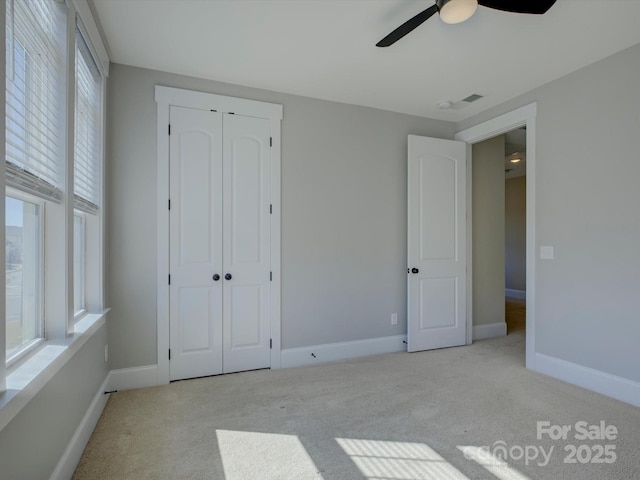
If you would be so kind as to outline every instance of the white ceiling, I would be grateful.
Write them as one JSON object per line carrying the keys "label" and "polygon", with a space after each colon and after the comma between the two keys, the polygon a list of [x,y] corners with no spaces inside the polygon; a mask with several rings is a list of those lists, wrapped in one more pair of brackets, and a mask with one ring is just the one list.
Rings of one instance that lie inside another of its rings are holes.
{"label": "white ceiling", "polygon": [[[376,42],[409,18],[433,4],[432,0],[92,0],[109,47],[112,62],[143,67],[266,89],[452,121],[461,120],[635,44],[640,43],[640,0],[561,0],[544,16],[513,14],[480,7],[470,21],[457,25],[446,25],[436,16],[388,49],[375,47]],[[473,93],[482,94],[484,98],[460,110],[442,110],[436,105],[443,100],[458,101]]]}

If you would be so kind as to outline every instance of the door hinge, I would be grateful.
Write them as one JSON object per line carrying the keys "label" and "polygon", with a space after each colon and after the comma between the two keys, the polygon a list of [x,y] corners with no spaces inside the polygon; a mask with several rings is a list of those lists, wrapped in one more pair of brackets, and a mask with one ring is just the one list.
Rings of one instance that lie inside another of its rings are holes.
{"label": "door hinge", "polygon": [[271,338],[270,340],[270,349],[274,348],[273,347],[273,342]]}
{"label": "door hinge", "polygon": [[273,212],[272,204],[270,204],[270,214],[274,213]]}
{"label": "door hinge", "polygon": [[172,209],[171,208],[171,201],[172,200],[168,199],[168,210]]}
{"label": "door hinge", "polygon": [[270,137],[270,147],[274,146],[273,145],[273,139],[274,138]]}
{"label": "door hinge", "polygon": [[168,135],[172,134],[171,133],[171,126],[169,123],[168,128]]}
{"label": "door hinge", "polygon": [[168,359],[171,360],[171,349],[169,349],[168,352]]}
{"label": "door hinge", "polygon": [[273,275],[271,270],[270,275],[270,281],[274,280],[273,279]]}
{"label": "door hinge", "polygon": [[168,285],[172,284],[171,283],[171,277],[169,273],[168,278]]}

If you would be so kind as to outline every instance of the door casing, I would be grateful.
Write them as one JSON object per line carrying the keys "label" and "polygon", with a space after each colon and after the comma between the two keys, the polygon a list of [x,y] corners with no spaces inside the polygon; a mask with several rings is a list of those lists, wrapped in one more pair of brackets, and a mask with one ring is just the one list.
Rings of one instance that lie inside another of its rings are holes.
{"label": "door casing", "polygon": [[472,191],[471,170],[472,154],[472,145],[521,127],[526,126],[526,242],[526,368],[535,370],[535,295],[536,285],[535,281],[536,253],[535,208],[536,126],[537,103],[535,102],[456,133],[455,139],[467,143],[467,255],[468,266],[467,285],[467,344],[471,344],[473,339],[472,298],[472,225],[472,211],[471,207]]}
{"label": "door casing", "polygon": [[169,106],[177,106],[189,108],[214,110],[220,112],[263,118],[269,120],[272,137],[271,154],[271,198],[272,212],[270,216],[271,224],[271,241],[270,250],[272,273],[270,322],[272,343],[271,356],[271,369],[279,369],[281,364],[281,212],[281,122],[283,115],[283,106],[275,104],[157,85],[155,89],[155,98],[157,105],[157,297],[157,385],[169,383],[169,273],[169,217],[168,213],[169,189]]}

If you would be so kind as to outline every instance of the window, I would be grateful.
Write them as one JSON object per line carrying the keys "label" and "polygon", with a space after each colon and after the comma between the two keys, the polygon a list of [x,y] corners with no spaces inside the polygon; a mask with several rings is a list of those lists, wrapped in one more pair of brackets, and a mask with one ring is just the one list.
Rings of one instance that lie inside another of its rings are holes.
{"label": "window", "polygon": [[[75,34],[75,112],[74,165],[74,255],[73,259],[74,271],[74,310],[76,319],[88,310],[87,305],[91,306],[96,304],[95,295],[91,295],[91,283],[99,273],[99,267],[95,257],[100,255],[99,240],[99,218],[101,191],[101,174],[102,156],[101,152],[102,104],[102,76],[83,34],[83,27],[77,23]],[[88,303],[87,298],[95,300]]]}
{"label": "window", "polygon": [[97,213],[99,208],[100,188],[100,157],[101,145],[100,138],[101,116],[101,75],[78,25],[76,31],[76,57],[75,122],[74,171],[74,204],[77,209],[93,214]]}
{"label": "window", "polygon": [[0,75],[0,86],[5,92],[5,128],[0,130],[0,150],[6,150],[0,168],[4,167],[4,192],[5,208],[0,207],[0,216],[5,215],[6,258],[5,263],[5,315],[0,315],[0,414],[4,412],[1,394],[10,383],[24,385],[25,374],[37,376],[45,368],[54,368],[49,352],[65,352],[97,322],[104,322],[103,273],[102,159],[104,118],[103,98],[108,67],[108,57],[88,4],[83,0],[5,0],[0,6],[5,18],[5,74]]}
{"label": "window", "polygon": [[[9,0],[6,4],[6,54],[5,205],[5,240],[6,254],[5,271],[6,285],[5,356],[8,363],[23,355],[43,340],[45,329],[46,307],[43,301],[45,297],[45,239],[50,236],[56,241],[53,227],[50,233],[44,230],[47,203],[54,207],[51,211],[63,212],[64,206],[60,205],[63,198],[65,169],[66,89],[65,71],[66,59],[66,7],[50,0]],[[52,252],[51,258],[60,257],[60,252]],[[52,224],[61,217],[50,218]],[[60,291],[51,293],[64,295],[62,287]]]}
{"label": "window", "polygon": [[43,337],[41,290],[41,205],[10,196],[5,198],[6,296],[6,354],[8,363]]}
{"label": "window", "polygon": [[64,36],[66,25],[66,20],[62,10],[51,0],[11,0],[7,3],[6,128],[6,170],[7,184],[17,189],[57,202],[61,200],[64,180],[65,82],[64,76],[65,60]]}
{"label": "window", "polygon": [[85,297],[85,246],[85,218],[83,213],[76,211],[74,215],[74,239],[73,246],[74,258],[73,262],[74,268],[74,313],[76,316],[82,313],[86,310]]}

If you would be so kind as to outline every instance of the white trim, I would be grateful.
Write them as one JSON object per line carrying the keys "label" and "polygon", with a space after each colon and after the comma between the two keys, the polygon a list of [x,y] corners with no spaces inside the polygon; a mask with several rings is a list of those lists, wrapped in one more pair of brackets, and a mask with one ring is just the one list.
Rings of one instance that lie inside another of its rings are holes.
{"label": "white trim", "polygon": [[270,252],[273,277],[271,284],[271,338],[272,342],[271,355],[271,369],[281,369],[281,160],[281,121],[271,120],[271,132],[273,140],[273,145],[271,151],[271,200],[272,204]]}
{"label": "white trim", "polygon": [[233,113],[248,116],[280,121],[283,117],[283,107],[280,105],[240,98],[162,86],[156,84],[155,95],[156,103],[199,109],[215,110],[222,113]]}
{"label": "white trim", "polygon": [[525,290],[521,290],[511,289],[505,288],[505,297],[510,298],[512,298],[524,300],[526,299],[526,292]]}
{"label": "white trim", "polygon": [[169,286],[167,280],[169,273],[169,263],[168,259],[169,245],[169,218],[166,203],[169,197],[168,191],[169,185],[169,139],[167,132],[169,121],[169,103],[160,101],[157,105],[157,174],[157,285],[157,350],[158,384],[166,384],[170,382],[168,353],[169,349]]}
{"label": "white trim", "polygon": [[536,366],[538,372],[566,382],[575,385],[582,387],[635,406],[640,407],[640,383],[604,372],[587,367],[554,357],[538,353],[536,355]]}
{"label": "white trim", "polygon": [[158,365],[149,365],[147,366],[137,367],[114,370],[110,371],[110,381],[106,389],[111,391],[115,390],[119,391],[156,386],[168,382],[159,381],[158,374]]}
{"label": "white trim", "polygon": [[[0,398],[6,389],[6,275],[6,261],[3,261],[0,273],[0,291],[5,292],[0,298],[0,312],[5,312],[1,315],[0,322]],[[6,71],[0,80],[0,159],[6,159]],[[5,208],[5,195],[0,196],[0,221],[5,227],[0,229],[0,258],[6,259],[6,229]],[[0,15],[3,19],[0,23],[0,36],[4,39],[6,39],[6,2],[0,2]],[[6,161],[0,161],[0,185],[6,185],[5,180],[5,175]],[[0,62],[4,67],[6,64],[6,40],[5,40],[5,48],[0,49]],[[0,419],[2,418],[1,407],[0,409]]]}
{"label": "white trim", "polygon": [[46,344],[28,359],[11,371],[7,377],[7,391],[0,398],[0,432],[13,419],[64,366],[94,334],[105,325],[106,311],[99,314],[85,316],[80,323],[84,330],[75,334],[67,339],[68,344],[58,344],[50,343]]}
{"label": "white trim", "polygon": [[110,61],[105,44],[101,36],[87,0],[71,0],[73,6],[81,22],[82,26],[88,37],[84,39],[88,43],[102,74],[108,77],[109,73],[109,63]]}
{"label": "white trim", "polygon": [[281,122],[283,115],[282,105],[156,85],[155,90],[155,99],[157,103],[157,285],[157,384],[169,384],[169,367],[168,352],[170,347],[169,336],[169,286],[167,281],[169,273],[169,221],[167,203],[169,196],[169,140],[168,131],[170,106],[204,109],[268,119],[273,140],[271,151],[271,203],[273,207],[271,218],[271,268],[273,275],[271,286],[271,369],[280,368],[281,334],[281,200],[280,192],[281,184]]}
{"label": "white trim", "polygon": [[[526,297],[527,308],[526,313],[526,368],[535,370],[536,353],[535,346],[535,289],[536,243],[535,220],[536,195],[535,182],[536,152],[536,126],[537,104],[535,102],[457,133],[454,139],[468,142],[468,162],[472,162],[471,145],[523,126],[527,127],[526,150],[526,281],[527,286]],[[472,324],[472,265],[472,219],[470,203],[472,184],[470,177],[472,168],[468,168],[467,197],[468,212],[467,221],[468,274],[467,287],[467,343],[471,342],[473,337]]]}
{"label": "white trim", "polygon": [[91,403],[76,430],[50,478],[52,480],[62,480],[71,478],[81,458],[85,448],[96,426],[109,397],[105,392],[110,380],[110,374],[108,374],[96,393]]}
{"label": "white trim", "polygon": [[288,349],[282,350],[281,355],[281,364],[282,368],[312,365],[341,360],[395,352],[406,352],[406,335],[392,336],[362,340]]}
{"label": "white trim", "polygon": [[497,322],[489,324],[481,325],[477,325],[473,326],[473,341],[479,340],[499,337],[503,337],[507,335],[507,326],[506,322]]}

